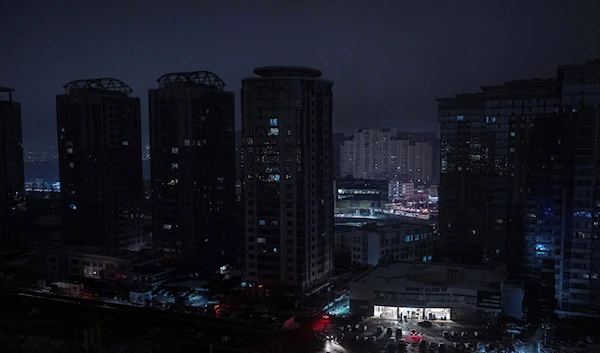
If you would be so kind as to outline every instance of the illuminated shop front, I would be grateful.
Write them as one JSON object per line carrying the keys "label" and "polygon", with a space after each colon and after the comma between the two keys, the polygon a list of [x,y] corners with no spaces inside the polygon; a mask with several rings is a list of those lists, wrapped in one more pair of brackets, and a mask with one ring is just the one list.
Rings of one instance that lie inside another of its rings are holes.
{"label": "illuminated shop front", "polygon": [[398,308],[394,306],[384,306],[374,305],[374,316],[379,318],[390,319],[394,319],[392,320],[398,319]]}
{"label": "illuminated shop front", "polygon": [[415,319],[422,320],[423,318],[423,308],[402,307],[398,307],[398,314],[401,318],[410,319]]}
{"label": "illuminated shop front", "polygon": [[451,320],[451,309],[449,308],[425,308],[424,311],[424,316],[426,320]]}

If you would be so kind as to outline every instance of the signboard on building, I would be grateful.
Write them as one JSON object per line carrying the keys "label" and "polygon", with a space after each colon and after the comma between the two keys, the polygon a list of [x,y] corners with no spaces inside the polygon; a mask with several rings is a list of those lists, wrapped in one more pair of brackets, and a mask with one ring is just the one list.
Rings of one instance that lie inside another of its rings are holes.
{"label": "signboard on building", "polygon": [[483,291],[477,291],[477,307],[484,308],[501,309],[501,293],[497,292]]}
{"label": "signboard on building", "polygon": [[432,287],[406,287],[406,292],[419,292],[436,293],[442,291],[444,291],[448,288]]}

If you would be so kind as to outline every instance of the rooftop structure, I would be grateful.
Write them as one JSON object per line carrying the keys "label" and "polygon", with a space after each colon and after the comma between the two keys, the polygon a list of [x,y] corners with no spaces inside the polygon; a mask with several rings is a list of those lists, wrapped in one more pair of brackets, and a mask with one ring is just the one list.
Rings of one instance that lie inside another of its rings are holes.
{"label": "rooftop structure", "polygon": [[166,74],[157,79],[160,88],[165,88],[173,84],[180,84],[197,85],[211,87],[220,91],[223,91],[226,85],[220,77],[209,71],[194,71],[192,72],[179,72]]}
{"label": "rooftop structure", "polygon": [[477,267],[461,266],[449,264],[429,263],[419,263],[399,261],[384,265],[379,265],[364,273],[351,282],[366,284],[375,288],[396,289],[400,287],[417,287],[425,285],[442,287],[447,286],[458,288],[473,290],[481,290],[500,291],[500,285],[506,277],[506,273],[502,272],[496,272],[487,267]]}
{"label": "rooftop structure", "polygon": [[74,90],[82,90],[99,91],[108,92],[123,93],[129,96],[133,91],[128,85],[121,81],[117,79],[113,78],[96,78],[94,79],[82,79],[71,81],[63,86],[67,94],[72,92]]}
{"label": "rooftop structure", "polygon": [[265,66],[265,67],[254,68],[254,73],[260,76],[265,77],[277,77],[281,76],[292,77],[298,77],[317,78],[322,76],[322,72],[320,70],[311,68],[294,66]]}
{"label": "rooftop structure", "polygon": [[150,259],[156,259],[156,253],[152,251],[131,251],[123,249],[116,249],[103,247],[87,246],[76,246],[54,245],[48,245],[40,249],[42,252],[49,253],[63,252],[68,253],[79,253],[94,256],[98,256],[116,258],[133,262],[144,262]]}
{"label": "rooftop structure", "polygon": [[[12,101],[12,92],[16,91],[15,90],[11,88],[5,87],[0,87],[0,93],[8,93],[8,100],[9,102]],[[1,97],[6,96],[4,95],[0,95],[0,100],[6,100]]]}

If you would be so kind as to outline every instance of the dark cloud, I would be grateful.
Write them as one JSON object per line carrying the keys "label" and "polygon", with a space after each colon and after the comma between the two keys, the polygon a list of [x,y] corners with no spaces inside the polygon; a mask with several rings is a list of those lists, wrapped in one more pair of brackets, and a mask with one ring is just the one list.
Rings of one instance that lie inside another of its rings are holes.
{"label": "dark cloud", "polygon": [[3,21],[0,27],[0,84],[17,88],[16,96],[22,102],[26,145],[35,147],[55,143],[55,119],[54,96],[62,91],[62,84],[77,78],[112,76],[127,82],[142,99],[144,128],[147,128],[147,89],[156,85],[155,79],[166,72],[209,69],[221,76],[233,92],[239,93],[241,78],[250,74],[255,66],[275,64],[315,66],[335,82],[335,129],[347,132],[362,126],[388,126],[412,130],[437,129],[435,97],[476,90],[482,85],[500,83],[509,79],[552,76],[558,64],[572,63],[600,56],[600,5],[598,1],[480,1],[350,1],[259,1],[125,1],[31,0],[6,2],[2,4]]}

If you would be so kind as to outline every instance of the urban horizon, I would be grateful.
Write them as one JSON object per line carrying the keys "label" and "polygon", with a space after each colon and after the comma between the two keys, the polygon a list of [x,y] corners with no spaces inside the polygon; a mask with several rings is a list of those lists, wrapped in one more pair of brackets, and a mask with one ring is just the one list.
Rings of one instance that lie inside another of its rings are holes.
{"label": "urban horizon", "polygon": [[600,351],[600,53],[600,27],[594,14],[600,13],[600,2],[549,0],[542,4],[514,1],[403,3],[265,1],[216,3],[107,2],[86,4],[65,0],[59,4],[13,2],[4,7],[6,31],[0,33],[5,65],[0,65],[0,306],[0,340],[6,352],[94,352],[395,353],[567,353]]}

